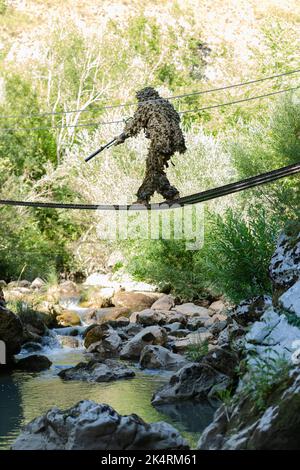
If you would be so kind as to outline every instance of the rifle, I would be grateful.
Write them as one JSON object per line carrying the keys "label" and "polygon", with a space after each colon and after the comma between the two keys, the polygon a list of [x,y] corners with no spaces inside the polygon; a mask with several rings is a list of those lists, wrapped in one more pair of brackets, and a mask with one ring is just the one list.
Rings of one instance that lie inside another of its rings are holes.
{"label": "rifle", "polygon": [[110,147],[115,143],[116,139],[115,137],[113,140],[102,146],[101,147],[86,158],[85,157],[85,162],[88,162],[90,160],[105,149]]}

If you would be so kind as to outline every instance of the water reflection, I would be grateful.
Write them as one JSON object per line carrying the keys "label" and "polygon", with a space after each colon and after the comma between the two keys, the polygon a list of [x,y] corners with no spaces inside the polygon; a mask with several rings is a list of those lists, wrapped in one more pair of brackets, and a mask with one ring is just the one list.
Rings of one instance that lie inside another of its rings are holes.
{"label": "water reflection", "polygon": [[156,405],[156,408],[159,413],[166,415],[176,427],[180,426],[190,433],[200,433],[212,422],[215,411],[220,404],[219,402],[211,402],[205,401],[201,402],[183,401],[182,402],[166,404]]}
{"label": "water reflection", "polygon": [[5,448],[8,440],[14,440],[18,433],[23,419],[22,404],[21,406],[22,398],[20,389],[13,379],[8,373],[0,374],[0,449]]}

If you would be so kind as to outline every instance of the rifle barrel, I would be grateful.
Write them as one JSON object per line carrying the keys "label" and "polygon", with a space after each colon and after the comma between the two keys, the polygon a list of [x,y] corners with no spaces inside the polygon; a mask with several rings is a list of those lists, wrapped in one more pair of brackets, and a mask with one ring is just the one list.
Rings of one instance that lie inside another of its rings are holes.
{"label": "rifle barrel", "polygon": [[116,139],[114,138],[113,140],[109,142],[105,145],[101,147],[86,158],[85,157],[85,162],[87,162],[89,161],[105,149],[110,147],[115,141]]}

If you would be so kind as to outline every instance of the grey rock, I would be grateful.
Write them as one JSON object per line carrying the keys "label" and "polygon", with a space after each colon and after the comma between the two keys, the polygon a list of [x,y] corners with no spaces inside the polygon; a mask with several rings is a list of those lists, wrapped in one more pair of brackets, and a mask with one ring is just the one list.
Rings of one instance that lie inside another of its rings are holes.
{"label": "grey rock", "polygon": [[188,445],[175,428],[165,422],[160,422],[148,424],[136,415],[121,416],[111,407],[105,404],[98,404],[92,401],[85,400],[78,403],[68,410],[60,410],[54,407],[45,414],[35,419],[28,424],[12,446],[12,450],[117,450],[163,450],[188,449]]}
{"label": "grey rock", "polygon": [[49,369],[51,367],[52,363],[46,356],[40,355],[31,355],[24,358],[18,360],[15,367],[16,369],[25,371],[30,372],[38,372]]}
{"label": "grey rock", "polygon": [[173,353],[167,349],[161,346],[147,345],[149,346],[145,346],[141,354],[140,360],[140,364],[141,368],[170,370],[174,371],[180,369],[189,362],[182,356],[178,354]]}
{"label": "grey rock", "polygon": [[151,308],[151,309],[158,310],[163,310],[167,311],[174,307],[175,303],[174,298],[170,295],[164,295],[161,297],[156,301],[154,303]]}
{"label": "grey rock", "polygon": [[227,406],[223,405],[219,408],[214,417],[214,421],[209,425],[203,433],[198,444],[198,449],[205,450],[298,450],[300,446],[300,417],[299,410],[300,400],[299,396],[300,382],[300,369],[298,367],[291,373],[287,383],[280,383],[275,387],[268,399],[267,405],[265,409],[259,410],[248,396],[241,394],[238,401],[236,399],[234,404]]}
{"label": "grey rock", "polygon": [[120,352],[120,357],[123,359],[139,359],[141,353],[143,349],[146,345],[160,345],[164,346],[167,341],[167,334],[165,329],[158,326],[149,326],[137,334],[124,345]]}
{"label": "grey rock", "polygon": [[200,400],[214,398],[218,398],[219,392],[233,386],[235,379],[235,368],[239,360],[238,356],[231,352],[228,347],[224,348],[215,349],[207,354],[199,363],[195,363],[185,366],[174,375],[170,379],[169,383],[156,392],[152,399],[152,404],[168,403],[180,400],[188,400],[186,399]]}
{"label": "grey rock", "polygon": [[92,360],[86,363],[82,362],[73,367],[60,371],[58,375],[63,379],[68,380],[79,380],[91,382],[109,382],[122,379],[133,378],[135,375],[134,371],[116,361],[108,359],[103,361]]}

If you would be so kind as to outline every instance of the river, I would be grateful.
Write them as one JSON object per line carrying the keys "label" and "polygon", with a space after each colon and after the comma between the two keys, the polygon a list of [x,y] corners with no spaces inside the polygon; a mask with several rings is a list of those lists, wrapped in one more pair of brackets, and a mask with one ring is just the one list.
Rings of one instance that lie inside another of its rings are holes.
{"label": "river", "polygon": [[[171,372],[152,370],[140,370],[136,364],[129,364],[136,371],[136,378],[116,381],[108,383],[94,383],[79,381],[64,381],[56,375],[62,369],[75,365],[84,359],[84,349],[82,345],[78,348],[62,347],[58,340],[60,334],[65,335],[70,332],[70,328],[62,328],[51,331],[51,336],[45,338],[42,350],[36,353],[45,355],[53,362],[52,366],[49,370],[38,373],[16,372],[9,374],[0,375],[0,449],[9,449],[12,443],[18,435],[25,424],[54,406],[65,410],[84,398],[108,404],[121,414],[137,414],[148,422],[165,421],[173,425],[188,441],[191,447],[194,449],[202,431],[212,420],[216,407],[208,403],[181,402],[176,404],[165,405],[155,408],[151,405],[151,397],[156,390],[169,380]],[[28,355],[27,351],[21,351],[20,356]],[[79,334],[83,328],[78,326]]]}

